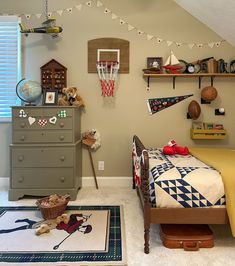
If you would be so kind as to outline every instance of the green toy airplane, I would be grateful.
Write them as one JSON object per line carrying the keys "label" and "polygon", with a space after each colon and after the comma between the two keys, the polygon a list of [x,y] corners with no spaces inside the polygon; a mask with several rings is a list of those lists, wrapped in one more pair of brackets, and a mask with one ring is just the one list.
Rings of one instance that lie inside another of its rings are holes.
{"label": "green toy airplane", "polygon": [[27,37],[29,33],[36,33],[49,34],[54,38],[59,36],[57,35],[63,31],[62,27],[58,26],[55,25],[56,19],[52,18],[51,18],[49,19],[48,19],[42,23],[42,27],[33,28],[27,29],[26,26],[21,23],[19,24],[21,29],[21,31],[20,32],[25,34]]}

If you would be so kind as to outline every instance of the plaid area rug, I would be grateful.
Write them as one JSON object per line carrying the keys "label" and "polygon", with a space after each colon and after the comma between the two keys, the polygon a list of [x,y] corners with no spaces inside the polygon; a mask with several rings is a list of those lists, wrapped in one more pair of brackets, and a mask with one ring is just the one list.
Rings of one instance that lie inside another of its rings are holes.
{"label": "plaid area rug", "polygon": [[68,206],[66,212],[71,216],[68,225],[62,222],[54,227],[50,232],[39,236],[34,233],[41,224],[43,220],[40,211],[35,207],[0,207],[0,264],[12,263],[20,265],[24,264],[29,265],[39,265],[37,264],[49,265],[126,265],[126,257],[124,223],[122,206]]}

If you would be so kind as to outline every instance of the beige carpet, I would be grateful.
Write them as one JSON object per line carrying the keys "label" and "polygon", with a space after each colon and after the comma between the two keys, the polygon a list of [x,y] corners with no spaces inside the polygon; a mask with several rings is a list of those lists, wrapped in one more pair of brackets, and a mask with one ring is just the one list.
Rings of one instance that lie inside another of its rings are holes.
{"label": "beige carpet", "polygon": [[[216,226],[212,227],[215,237],[215,247],[211,249],[202,249],[197,252],[186,252],[182,250],[173,250],[163,247],[159,238],[157,225],[152,226],[150,236],[150,254],[146,255],[143,251],[143,215],[139,204],[139,200],[136,195],[135,191],[130,188],[102,188],[98,190],[94,188],[82,188],[78,195],[77,200],[70,203],[74,206],[74,203],[82,205],[97,204],[105,205],[110,204],[124,205],[124,211],[126,235],[128,265],[133,266],[155,265],[168,266],[228,266],[235,266],[235,239],[231,237],[229,226]],[[26,205],[30,206],[35,200],[25,199],[14,202],[8,202],[7,187],[2,187],[0,191],[0,201],[1,205],[17,206]]]}

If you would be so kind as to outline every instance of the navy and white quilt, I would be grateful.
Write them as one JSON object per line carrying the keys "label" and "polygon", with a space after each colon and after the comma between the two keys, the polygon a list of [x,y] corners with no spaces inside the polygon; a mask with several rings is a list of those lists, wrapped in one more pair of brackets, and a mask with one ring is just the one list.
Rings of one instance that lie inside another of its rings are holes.
{"label": "navy and white quilt", "polygon": [[184,156],[180,155],[169,156],[163,154],[162,150],[158,149],[148,149],[149,161],[149,176],[150,196],[150,200],[153,207],[170,208],[183,208],[206,207],[225,207],[225,196],[224,187],[220,173],[216,170],[191,155]]}

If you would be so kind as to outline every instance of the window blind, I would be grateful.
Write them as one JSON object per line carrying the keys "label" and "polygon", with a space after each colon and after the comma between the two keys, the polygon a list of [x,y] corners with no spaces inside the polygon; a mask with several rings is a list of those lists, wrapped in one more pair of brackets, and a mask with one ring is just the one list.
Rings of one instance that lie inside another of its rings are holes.
{"label": "window blind", "polygon": [[15,91],[16,85],[19,80],[21,76],[20,47],[21,38],[20,37],[20,32],[19,28],[20,18],[16,16],[0,16],[0,121],[9,120],[11,117],[11,111],[10,106],[20,105],[20,102]]}

